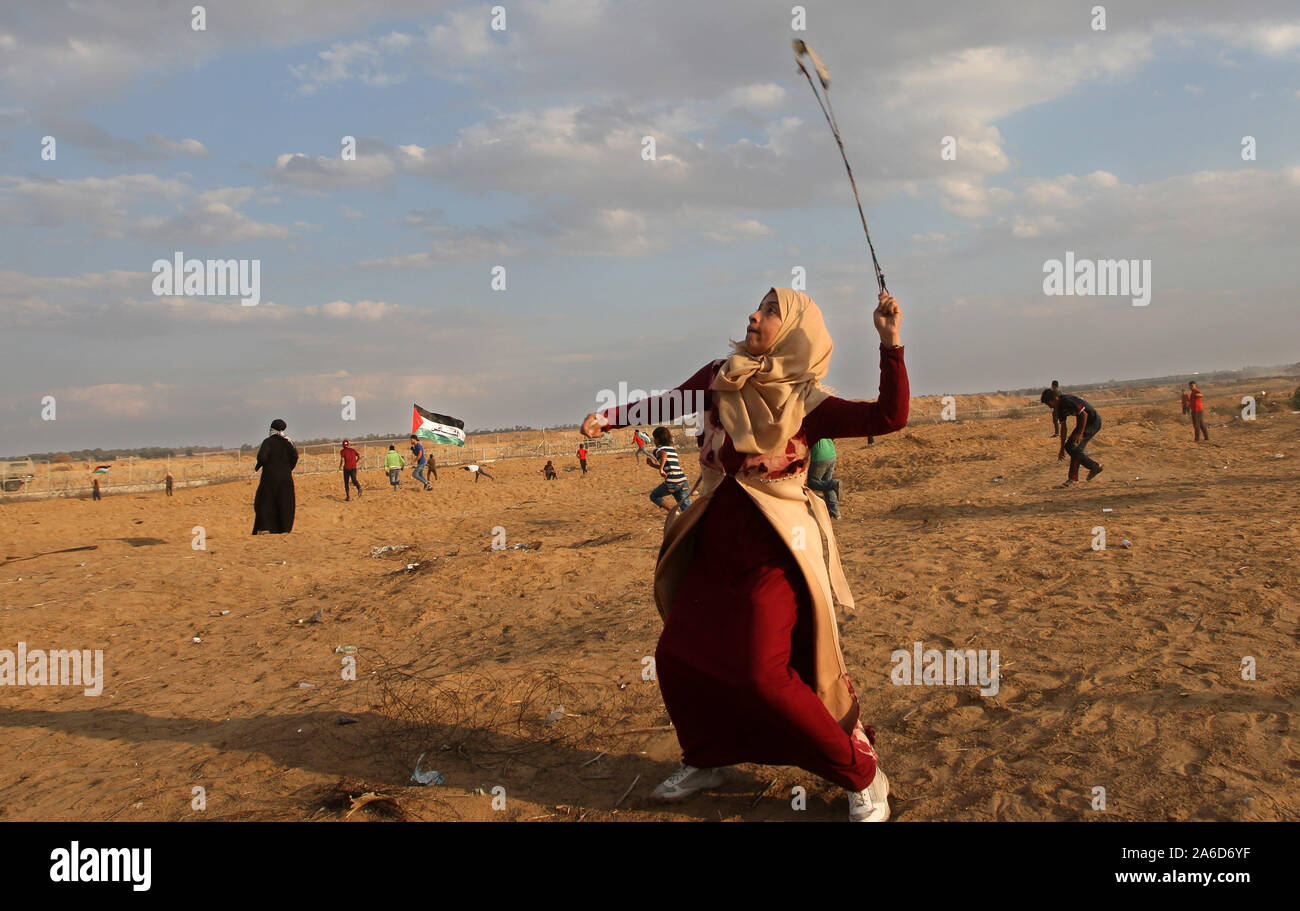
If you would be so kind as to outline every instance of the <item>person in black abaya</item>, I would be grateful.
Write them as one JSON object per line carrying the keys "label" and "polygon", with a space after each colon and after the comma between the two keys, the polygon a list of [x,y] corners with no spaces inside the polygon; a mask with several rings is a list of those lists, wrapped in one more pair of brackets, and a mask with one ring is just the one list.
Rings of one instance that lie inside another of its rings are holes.
{"label": "person in black abaya", "polygon": [[292,530],[295,512],[295,495],[292,471],[298,460],[298,450],[284,433],[287,428],[285,421],[276,418],[271,425],[271,432],[259,448],[255,469],[262,472],[254,500],[255,518],[253,533],[287,533]]}

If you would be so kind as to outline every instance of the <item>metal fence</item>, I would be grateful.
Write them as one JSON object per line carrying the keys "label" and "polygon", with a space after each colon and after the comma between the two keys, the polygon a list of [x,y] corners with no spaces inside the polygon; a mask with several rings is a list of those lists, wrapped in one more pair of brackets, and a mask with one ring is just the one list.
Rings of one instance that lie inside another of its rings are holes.
{"label": "metal fence", "polygon": [[[166,472],[171,471],[175,490],[255,477],[256,450],[220,450],[156,459],[125,457],[108,462],[109,474],[99,476],[103,494],[164,491]],[[426,453],[434,458],[437,468],[454,468],[468,464],[485,464],[508,459],[574,459],[581,439],[576,428],[565,431],[541,431],[522,439],[510,439],[515,434],[494,434],[470,437],[465,447],[424,444]],[[62,497],[90,497],[94,480],[82,460],[65,464],[45,460],[34,463],[33,477],[15,491],[0,490],[0,501]],[[297,476],[339,471],[341,462],[338,444],[299,444],[299,460],[294,472]],[[358,467],[363,470],[382,470],[389,444],[394,445],[410,469],[412,465],[408,436],[379,440],[365,440],[352,445],[362,454]],[[630,446],[618,447],[612,434],[596,440],[585,440],[588,449],[594,454],[636,451]]]}

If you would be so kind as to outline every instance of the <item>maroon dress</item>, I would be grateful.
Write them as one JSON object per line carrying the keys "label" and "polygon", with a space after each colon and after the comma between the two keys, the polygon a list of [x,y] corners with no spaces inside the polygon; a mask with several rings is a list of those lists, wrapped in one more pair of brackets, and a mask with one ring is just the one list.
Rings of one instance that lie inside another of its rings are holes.
{"label": "maroon dress", "polygon": [[[788,545],[733,477],[747,456],[736,452],[728,436],[719,451],[708,454],[727,475],[706,504],[707,513],[698,519],[694,556],[674,600],[656,651],[656,669],[661,691],[688,765],[707,768],[746,762],[799,766],[849,790],[866,789],[876,773],[875,755],[869,743],[844,731],[812,688],[814,644],[811,595]],[[878,402],[859,402],[830,397],[806,416],[794,439],[810,444],[819,439],[886,435],[906,425],[910,392],[901,348],[881,348],[880,396]],[[716,423],[716,407],[709,389],[720,361],[705,366],[677,389],[682,392],[705,392],[705,408]],[[773,468],[782,475],[807,472],[806,457]],[[678,401],[692,401],[692,397],[667,394],[659,399],[665,414]],[[806,456],[807,445],[790,448]],[[615,422],[616,408],[603,414]]]}

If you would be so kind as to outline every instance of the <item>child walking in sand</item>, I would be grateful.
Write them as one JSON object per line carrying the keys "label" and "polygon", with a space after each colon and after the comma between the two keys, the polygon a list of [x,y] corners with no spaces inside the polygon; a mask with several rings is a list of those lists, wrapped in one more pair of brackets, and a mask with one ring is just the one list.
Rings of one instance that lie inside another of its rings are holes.
{"label": "child walking in sand", "polygon": [[388,471],[390,484],[394,491],[398,490],[400,485],[400,475],[401,471],[404,466],[404,459],[396,450],[394,445],[390,445],[389,449],[385,456],[384,468]]}
{"label": "child walking in sand", "polygon": [[[882,821],[889,818],[888,783],[878,767],[874,732],[860,721],[858,702],[840,650],[833,598],[848,608],[853,605],[825,504],[805,488],[811,440],[888,434],[906,426],[909,390],[899,333],[899,308],[894,298],[883,291],[873,317],[881,342],[879,399],[873,403],[835,398],[820,384],[829,367],[832,342],[818,307],[805,293],[773,287],[750,317],[748,331],[729,358],[708,363],[678,388],[649,402],[672,420],[694,393],[704,396],[705,436],[700,453],[703,481],[699,500],[667,526],[655,573],[655,598],[665,624],[655,655],[659,685],[683,752],[681,767],[654,791],[655,798],[674,801],[721,784],[725,766],[746,762],[796,765],[848,790],[851,821]],[[618,426],[619,407],[586,417],[582,432],[591,439]]]}
{"label": "child walking in sand", "polygon": [[653,440],[656,446],[652,457],[646,457],[646,464],[658,470],[663,480],[649,495],[652,502],[658,507],[671,511],[674,507],[666,505],[666,499],[670,494],[675,498],[677,508],[685,511],[690,505],[689,481],[680,466],[678,454],[674,446],[671,433],[664,427],[657,427],[653,432]]}

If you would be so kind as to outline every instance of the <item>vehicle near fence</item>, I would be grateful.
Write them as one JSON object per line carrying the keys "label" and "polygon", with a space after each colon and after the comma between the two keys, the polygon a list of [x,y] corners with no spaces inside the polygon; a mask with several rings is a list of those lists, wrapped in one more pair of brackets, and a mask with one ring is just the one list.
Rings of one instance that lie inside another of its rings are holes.
{"label": "vehicle near fence", "polygon": [[34,480],[34,464],[30,458],[25,459],[0,461],[0,486],[6,492],[16,492],[24,486]]}

